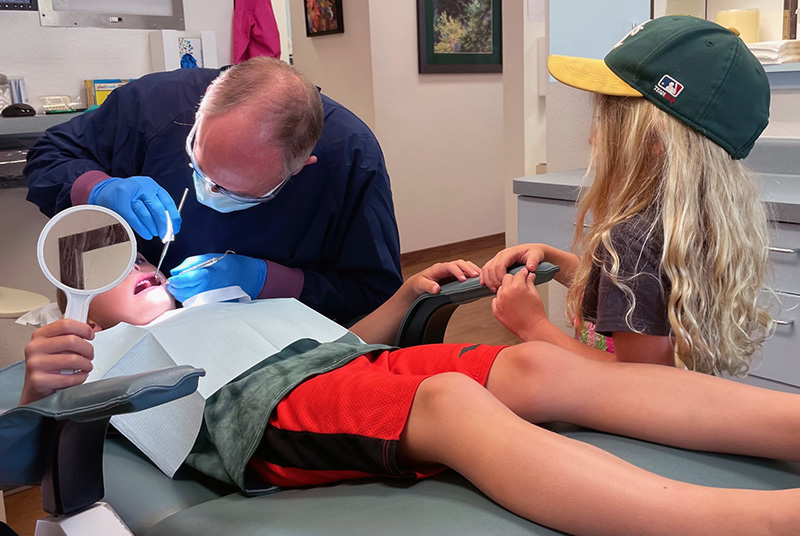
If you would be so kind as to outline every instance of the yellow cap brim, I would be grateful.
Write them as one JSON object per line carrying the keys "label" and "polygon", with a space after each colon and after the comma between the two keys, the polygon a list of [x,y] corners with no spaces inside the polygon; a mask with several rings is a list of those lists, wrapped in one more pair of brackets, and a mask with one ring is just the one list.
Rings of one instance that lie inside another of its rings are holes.
{"label": "yellow cap brim", "polygon": [[627,84],[609,69],[603,60],[556,55],[549,55],[548,60],[548,69],[551,75],[559,81],[565,84],[575,88],[605,95],[631,97],[642,97],[641,93]]}

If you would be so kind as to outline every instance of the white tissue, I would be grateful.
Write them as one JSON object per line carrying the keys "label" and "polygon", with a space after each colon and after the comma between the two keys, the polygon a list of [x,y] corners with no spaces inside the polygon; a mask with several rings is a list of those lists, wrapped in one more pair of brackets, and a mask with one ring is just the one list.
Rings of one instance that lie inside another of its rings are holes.
{"label": "white tissue", "polygon": [[250,296],[237,285],[232,286],[209,290],[195,295],[189,298],[182,303],[185,308],[213,303],[231,302],[236,301],[242,303],[247,303],[251,301]]}
{"label": "white tissue", "polygon": [[62,318],[62,314],[57,303],[52,303],[52,302],[36,308],[17,318],[15,322],[22,325],[29,325],[37,327],[41,327]]}

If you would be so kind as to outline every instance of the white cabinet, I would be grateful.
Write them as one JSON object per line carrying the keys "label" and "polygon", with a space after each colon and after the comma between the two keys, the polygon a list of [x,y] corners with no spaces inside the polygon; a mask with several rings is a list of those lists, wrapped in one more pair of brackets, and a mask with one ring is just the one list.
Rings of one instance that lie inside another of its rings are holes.
{"label": "white cabinet", "polygon": [[754,361],[751,375],[771,382],[800,387],[800,224],[779,223],[771,236],[770,256],[775,276],[775,287],[781,308],[773,313],[777,323],[774,335],[764,344],[761,358]]}
{"label": "white cabinet", "polygon": [[779,223],[771,236],[770,259],[773,266],[775,278],[775,286],[777,290],[791,294],[800,295],[800,225],[784,223]]}
{"label": "white cabinet", "polygon": [[536,242],[545,243],[564,250],[569,250],[573,240],[575,227],[574,203],[570,201],[519,196],[518,205],[518,239],[520,243],[527,243]]}
{"label": "white cabinet", "polygon": [[754,359],[751,375],[771,381],[800,387],[800,331],[797,324],[800,320],[800,295],[778,293],[782,306],[781,310],[774,316],[778,323],[774,335],[764,344],[761,356]]}

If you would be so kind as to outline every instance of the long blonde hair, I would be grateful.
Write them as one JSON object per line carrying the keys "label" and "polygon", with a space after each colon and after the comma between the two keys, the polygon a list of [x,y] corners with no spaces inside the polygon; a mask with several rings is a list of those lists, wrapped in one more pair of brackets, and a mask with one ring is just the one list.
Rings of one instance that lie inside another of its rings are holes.
{"label": "long blonde hair", "polygon": [[[630,316],[637,304],[633,292],[619,273],[619,256],[610,238],[613,227],[645,211],[654,215],[648,238],[658,240],[664,232],[660,271],[670,283],[667,311],[675,353],[690,370],[718,374],[722,372],[738,375],[748,372],[751,357],[775,327],[768,311],[756,301],[768,276],[768,220],[754,180],[739,161],[709,139],[640,98],[624,98],[595,95],[591,165],[595,170],[595,179],[579,200],[574,250],[582,257],[567,295],[567,316],[582,325],[581,303],[592,266],[596,265],[627,295],[631,303],[626,321],[631,329]],[[601,259],[601,245],[610,255],[611,262],[606,266]],[[583,224],[591,213],[592,225],[583,233]]]}

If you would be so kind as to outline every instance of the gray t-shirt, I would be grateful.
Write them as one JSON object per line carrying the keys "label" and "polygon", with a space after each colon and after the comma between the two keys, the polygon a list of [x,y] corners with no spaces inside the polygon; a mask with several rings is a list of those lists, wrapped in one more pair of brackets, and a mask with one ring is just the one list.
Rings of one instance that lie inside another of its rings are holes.
{"label": "gray t-shirt", "polygon": [[[615,332],[639,332],[650,335],[667,336],[671,330],[667,314],[670,283],[666,276],[660,273],[660,261],[663,243],[663,230],[659,224],[650,232],[653,215],[646,211],[612,228],[611,238],[620,260],[619,281],[628,285],[635,296],[636,303],[629,320],[630,324],[625,320],[632,301],[601,269],[597,264],[593,266],[587,284],[582,305],[584,319],[594,323],[597,332],[607,336]],[[607,250],[601,245],[600,258],[610,270],[613,260]]]}

